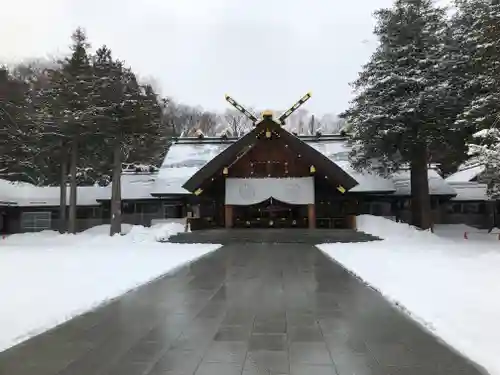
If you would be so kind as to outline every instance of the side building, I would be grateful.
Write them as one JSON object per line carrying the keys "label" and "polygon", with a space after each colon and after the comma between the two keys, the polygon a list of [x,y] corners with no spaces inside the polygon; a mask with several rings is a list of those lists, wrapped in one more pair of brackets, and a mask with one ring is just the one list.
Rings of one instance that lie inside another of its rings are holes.
{"label": "side building", "polygon": [[[370,172],[359,173],[351,168],[348,158],[350,148],[346,139],[338,135],[295,136],[270,118],[264,118],[249,132],[240,138],[220,137],[216,138],[198,137],[180,138],[171,145],[158,173],[128,172],[122,175],[122,210],[124,223],[148,226],[157,221],[187,217],[193,229],[224,227],[356,228],[355,216],[361,214],[370,214],[408,221],[410,216],[411,188],[409,170],[403,170],[386,178]],[[436,166],[430,166],[428,174],[434,223],[463,223],[484,229],[496,225],[499,207],[486,196],[486,186],[474,180],[482,171],[476,166],[473,174],[467,166],[444,180]],[[59,228],[59,187],[37,187],[27,184],[0,181],[0,233],[17,233]],[[78,187],[77,227],[81,231],[96,225],[109,224],[111,187]]]}

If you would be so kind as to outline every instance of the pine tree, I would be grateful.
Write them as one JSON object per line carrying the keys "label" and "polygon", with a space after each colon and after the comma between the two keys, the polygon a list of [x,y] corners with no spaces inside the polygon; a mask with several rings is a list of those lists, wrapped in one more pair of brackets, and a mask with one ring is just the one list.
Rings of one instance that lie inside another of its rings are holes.
{"label": "pine tree", "polygon": [[500,130],[500,69],[500,0],[471,0],[469,1],[457,1],[456,23],[461,26],[461,40],[463,47],[468,53],[469,80],[466,87],[471,94],[470,102],[458,120],[458,123],[467,124],[477,131],[470,145],[470,154],[475,156],[476,160],[485,165],[485,171],[480,177],[480,181],[487,183],[489,195],[497,200],[500,196]]}
{"label": "pine tree", "polygon": [[121,183],[122,163],[127,162],[138,161],[145,162],[153,155],[155,155],[159,147],[165,147],[166,142],[161,138],[161,128],[162,110],[157,97],[150,85],[140,85],[133,72],[120,61],[113,59],[111,52],[107,47],[102,47],[97,52],[93,67],[95,73],[98,90],[94,99],[98,114],[97,118],[98,132],[103,149],[112,149],[112,171],[111,223],[110,236],[121,232]]}
{"label": "pine tree", "polygon": [[353,85],[357,92],[349,110],[341,115],[352,125],[352,135],[354,140],[353,163],[356,168],[379,167],[385,174],[398,169],[409,163],[411,170],[412,212],[412,223],[424,229],[432,227],[427,171],[434,152],[447,144],[448,137],[455,129],[449,125],[456,109],[453,104],[455,91],[449,81],[446,44],[446,36],[447,27],[444,9],[435,6],[431,0],[397,0],[392,8],[376,11],[377,24],[375,33],[379,39],[379,46]]}
{"label": "pine tree", "polygon": [[474,143],[469,144],[469,152],[474,155],[477,162],[482,163],[486,168],[479,178],[479,182],[485,182],[488,186],[488,194],[492,199],[500,199],[500,129],[496,128],[491,128],[489,129],[481,130],[474,135]]}
{"label": "pine tree", "polygon": [[[60,186],[61,190],[60,212],[61,218],[61,227],[64,220],[66,205],[66,169],[69,164],[70,187],[69,218],[68,229],[69,233],[77,233],[76,220],[78,172],[78,165],[82,163],[81,149],[86,145],[90,135],[94,133],[95,111],[92,101],[94,89],[94,78],[89,55],[86,51],[89,47],[84,31],[79,28],[72,35],[73,45],[71,46],[72,54],[61,62],[59,68],[50,70],[49,75],[50,80],[49,85],[38,92],[38,119],[40,123],[43,144],[49,149],[53,156],[59,159],[61,180]],[[69,163],[65,162],[70,153]]]}
{"label": "pine tree", "polygon": [[29,118],[29,85],[25,82],[11,75],[9,71],[5,68],[0,68],[0,178],[4,178],[16,180],[23,180],[32,183],[37,183],[37,179],[35,173],[36,167],[33,161],[33,157],[36,153],[36,143],[33,137],[33,128]]}
{"label": "pine tree", "polygon": [[466,88],[469,93],[470,101],[457,121],[457,123],[472,127],[476,130],[488,129],[499,125],[500,119],[500,0],[459,0],[456,5],[458,10],[455,16],[456,28],[459,32],[459,41],[467,56],[467,61],[464,65],[467,70],[468,78]]}
{"label": "pine tree", "polygon": [[474,68],[470,50],[471,46],[467,39],[467,31],[471,26],[471,19],[461,17],[460,12],[456,12],[449,22],[444,38],[444,56],[440,66],[446,80],[447,92],[445,104],[447,111],[442,113],[444,123],[451,127],[452,132],[444,132],[439,140],[442,142],[442,147],[435,147],[431,153],[431,161],[440,165],[441,171],[446,175],[455,172],[460,165],[468,158],[468,143],[478,128],[472,123],[456,121],[472,100],[477,89],[471,82],[475,79]]}

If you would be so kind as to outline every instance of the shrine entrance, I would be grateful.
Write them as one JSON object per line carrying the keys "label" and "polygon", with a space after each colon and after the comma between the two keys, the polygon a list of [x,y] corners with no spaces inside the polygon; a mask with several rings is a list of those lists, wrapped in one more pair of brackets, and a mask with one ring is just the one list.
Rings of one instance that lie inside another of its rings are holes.
{"label": "shrine entrance", "polygon": [[[316,207],[320,197],[342,196],[359,183],[355,179],[333,161],[295,135],[283,128],[285,119],[311,96],[307,94],[275,121],[271,112],[266,111],[260,119],[250,113],[228,96],[227,100],[253,121],[254,128],[222,151],[193,175],[188,181],[183,184],[183,188],[201,198],[213,199],[223,203],[223,224],[225,228],[302,228],[315,229],[318,221]],[[329,220],[326,227],[333,226]],[[344,214],[337,212],[336,216]]]}
{"label": "shrine entrance", "polygon": [[269,198],[263,202],[247,206],[234,206],[234,227],[239,228],[308,228],[309,224],[308,219],[308,205],[294,205],[285,203],[273,198]]}

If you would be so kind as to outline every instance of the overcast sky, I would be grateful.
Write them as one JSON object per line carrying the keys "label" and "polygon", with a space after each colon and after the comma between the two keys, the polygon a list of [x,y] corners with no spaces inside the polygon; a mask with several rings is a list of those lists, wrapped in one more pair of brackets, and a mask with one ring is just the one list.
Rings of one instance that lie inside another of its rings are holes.
{"label": "overcast sky", "polygon": [[220,110],[228,107],[223,95],[227,93],[246,106],[279,109],[288,107],[309,90],[314,95],[305,107],[313,113],[339,112],[345,109],[351,96],[350,82],[355,79],[362,64],[367,61],[376,44],[372,35],[374,10],[391,5],[391,0],[134,0],[3,0],[0,14],[0,61],[6,61],[67,53],[71,31],[79,25],[85,29],[94,48],[107,44],[117,57],[126,61],[140,76],[155,78],[163,93],[185,103]]}

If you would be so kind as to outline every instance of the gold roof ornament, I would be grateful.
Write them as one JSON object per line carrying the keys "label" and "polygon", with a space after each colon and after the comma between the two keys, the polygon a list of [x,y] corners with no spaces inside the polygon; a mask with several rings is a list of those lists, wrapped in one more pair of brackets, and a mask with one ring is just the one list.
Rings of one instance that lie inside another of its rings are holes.
{"label": "gold roof ornament", "polygon": [[272,110],[266,110],[262,112],[262,118],[272,118],[273,116],[274,115]]}

